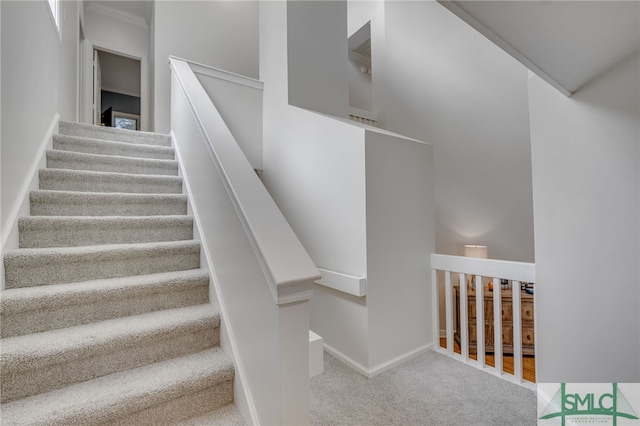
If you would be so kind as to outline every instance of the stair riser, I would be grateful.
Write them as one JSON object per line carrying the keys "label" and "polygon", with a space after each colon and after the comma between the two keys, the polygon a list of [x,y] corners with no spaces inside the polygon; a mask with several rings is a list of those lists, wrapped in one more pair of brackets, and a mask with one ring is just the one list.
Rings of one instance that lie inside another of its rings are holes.
{"label": "stair riser", "polygon": [[53,136],[53,148],[58,150],[87,153],[101,155],[111,155],[140,158],[173,160],[175,157],[173,150],[167,147],[159,147],[148,145],[142,145],[119,142],[120,143],[106,142],[102,142],[93,140],[69,139],[64,136]]}
{"label": "stair riser", "polygon": [[62,155],[60,151],[49,151],[47,154],[47,168],[109,172],[139,174],[147,174],[177,176],[178,172],[177,163],[173,162],[161,161],[143,161],[121,157],[92,158],[87,156],[77,155]]}
{"label": "stair riser", "polygon": [[229,380],[212,387],[209,387],[199,392],[189,394],[164,402],[155,405],[151,407],[105,424],[111,426],[153,426],[163,424],[172,424],[198,416],[202,415],[208,412],[222,407],[233,402],[233,380]]}
{"label": "stair riser", "polygon": [[84,348],[81,359],[74,354],[65,354],[59,358],[48,358],[49,365],[20,372],[11,371],[7,367],[3,368],[1,387],[2,403],[46,392],[113,373],[205,350],[219,344],[219,330],[212,322],[199,325],[197,329],[183,329],[161,334],[152,338],[119,342],[107,347]]}
{"label": "stair riser", "polygon": [[150,292],[137,294],[127,298],[117,297],[123,294],[105,294],[104,299],[99,302],[82,303],[82,299],[73,301],[76,303],[48,309],[42,309],[25,310],[8,314],[3,310],[0,326],[1,338],[53,330],[96,322],[136,315],[168,309],[178,308],[207,303],[209,299],[208,281],[182,291]]}
{"label": "stair riser", "polygon": [[169,215],[183,215],[187,214],[187,204],[186,200],[173,201],[160,204],[156,203],[116,202],[111,203],[93,204],[53,204],[45,201],[41,202],[31,200],[30,208],[31,215],[36,216],[40,215],[45,216],[146,216]]}
{"label": "stair riser", "polygon": [[56,258],[49,258],[41,260],[36,256],[31,262],[21,264],[5,257],[5,282],[6,288],[17,288],[92,280],[99,279],[195,269],[200,267],[200,252],[199,247],[195,249],[179,249],[161,250],[151,253],[138,254],[130,251],[106,258],[100,254],[80,259],[76,259],[63,256]]}
{"label": "stair riser", "polygon": [[139,226],[127,226],[115,221],[113,225],[100,226],[89,223],[80,223],[71,221],[67,224],[63,223],[53,227],[29,227],[25,225],[19,226],[19,243],[21,248],[71,247],[76,246],[134,243],[172,241],[188,240],[192,239],[193,233],[192,221],[168,224],[158,223],[152,223],[147,226],[143,224]]}
{"label": "stair riser", "polygon": [[182,182],[178,179],[154,179],[139,175],[128,177],[124,177],[120,175],[112,175],[98,176],[92,175],[90,180],[85,176],[60,176],[41,169],[40,173],[39,186],[41,190],[59,190],[68,191],[91,192],[130,193],[167,193],[178,194],[182,193]]}
{"label": "stair riser", "polygon": [[106,127],[104,128],[86,125],[78,123],[73,123],[61,121],[59,124],[59,133],[65,135],[98,139],[131,143],[164,146],[171,146],[171,142],[169,136],[142,132],[126,132],[111,128]]}

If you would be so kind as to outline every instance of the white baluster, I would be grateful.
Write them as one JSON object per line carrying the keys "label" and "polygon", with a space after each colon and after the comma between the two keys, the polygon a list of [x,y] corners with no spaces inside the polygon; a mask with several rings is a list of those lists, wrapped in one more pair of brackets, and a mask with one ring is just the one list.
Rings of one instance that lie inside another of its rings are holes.
{"label": "white baluster", "polygon": [[452,356],[454,352],[453,333],[453,320],[452,297],[451,271],[445,271],[445,283],[446,325],[447,347],[447,351],[450,356]]}
{"label": "white baluster", "polygon": [[468,331],[469,327],[468,316],[468,305],[467,290],[466,275],[461,273],[459,276],[459,293],[460,297],[459,316],[460,323],[458,327],[460,331],[460,337],[461,355],[466,361],[469,357],[469,338]]}
{"label": "white baluster", "polygon": [[485,362],[485,347],[484,328],[485,324],[484,317],[484,296],[483,292],[482,277],[476,274],[475,278],[476,300],[476,330],[477,352],[477,359],[479,368],[484,368]]}
{"label": "white baluster", "polygon": [[518,281],[512,281],[512,289],[513,297],[512,295],[513,315],[513,340],[514,376],[518,382],[522,382],[523,375],[522,364],[522,336],[521,313],[521,283]]}
{"label": "white baluster", "polygon": [[439,296],[437,276],[437,270],[433,268],[431,272],[432,294],[432,306],[433,312],[432,316],[433,330],[434,341],[436,342],[436,347],[439,348],[440,346],[440,336],[439,313]]}
{"label": "white baluster", "polygon": [[502,334],[502,318],[501,289],[500,278],[495,277],[493,280],[493,303],[494,317],[493,321],[494,327],[494,352],[496,375],[502,375],[503,369],[503,357]]}

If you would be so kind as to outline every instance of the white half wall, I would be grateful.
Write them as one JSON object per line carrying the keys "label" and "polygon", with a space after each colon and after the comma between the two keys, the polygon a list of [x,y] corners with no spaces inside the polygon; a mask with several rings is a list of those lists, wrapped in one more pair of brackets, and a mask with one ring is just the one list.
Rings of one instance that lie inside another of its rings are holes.
{"label": "white half wall", "polygon": [[427,144],[367,130],[365,147],[366,155],[367,299],[369,334],[369,369],[377,371],[392,360],[404,357],[433,343],[432,328],[432,311],[430,257],[435,248],[435,212],[433,200],[433,147]]}
{"label": "white half wall", "polygon": [[640,270],[640,177],[639,170],[640,148],[640,56],[636,54],[567,98],[536,76],[529,79],[536,251],[536,347],[537,377],[539,382],[640,382]]}
{"label": "white half wall", "polygon": [[154,5],[153,41],[154,51],[152,55],[154,61],[153,92],[153,108],[155,131],[168,134],[170,128],[170,73],[168,61],[170,55],[253,78],[258,78],[258,1],[156,1]]}

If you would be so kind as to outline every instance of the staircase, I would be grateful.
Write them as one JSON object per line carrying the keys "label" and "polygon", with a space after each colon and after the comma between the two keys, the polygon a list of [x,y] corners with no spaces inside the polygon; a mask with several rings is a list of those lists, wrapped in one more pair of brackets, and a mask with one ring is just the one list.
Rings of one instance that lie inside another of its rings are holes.
{"label": "staircase", "polygon": [[209,300],[209,275],[200,266],[200,245],[193,235],[193,219],[187,215],[187,198],[182,192],[182,183],[169,136],[60,122],[60,134],[53,137],[53,150],[47,152],[47,168],[39,171],[39,190],[30,193],[30,217],[19,218],[19,249],[4,253],[6,289],[2,291],[0,301],[1,424],[5,425],[26,424],[68,425],[119,424],[245,424],[233,401],[234,366],[219,346],[220,314]]}

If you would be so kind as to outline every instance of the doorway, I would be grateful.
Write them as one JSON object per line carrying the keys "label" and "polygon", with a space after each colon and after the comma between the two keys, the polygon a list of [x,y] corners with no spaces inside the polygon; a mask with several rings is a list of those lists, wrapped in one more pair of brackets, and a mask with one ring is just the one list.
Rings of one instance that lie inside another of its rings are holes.
{"label": "doorway", "polygon": [[140,130],[141,102],[141,60],[100,49],[94,49],[93,56],[93,124],[131,129],[132,130]]}
{"label": "doorway", "polygon": [[[149,109],[148,73],[148,60],[146,54],[141,54],[134,51],[129,51],[125,48],[85,38],[82,40],[81,57],[81,122],[99,125],[103,122],[103,114],[108,107],[107,103],[111,103],[112,111],[121,112],[115,116],[130,119],[130,115],[135,115],[135,129],[150,132]],[[133,122],[129,120],[113,119],[112,114],[107,114],[112,117],[111,124],[116,121],[132,129]]]}

